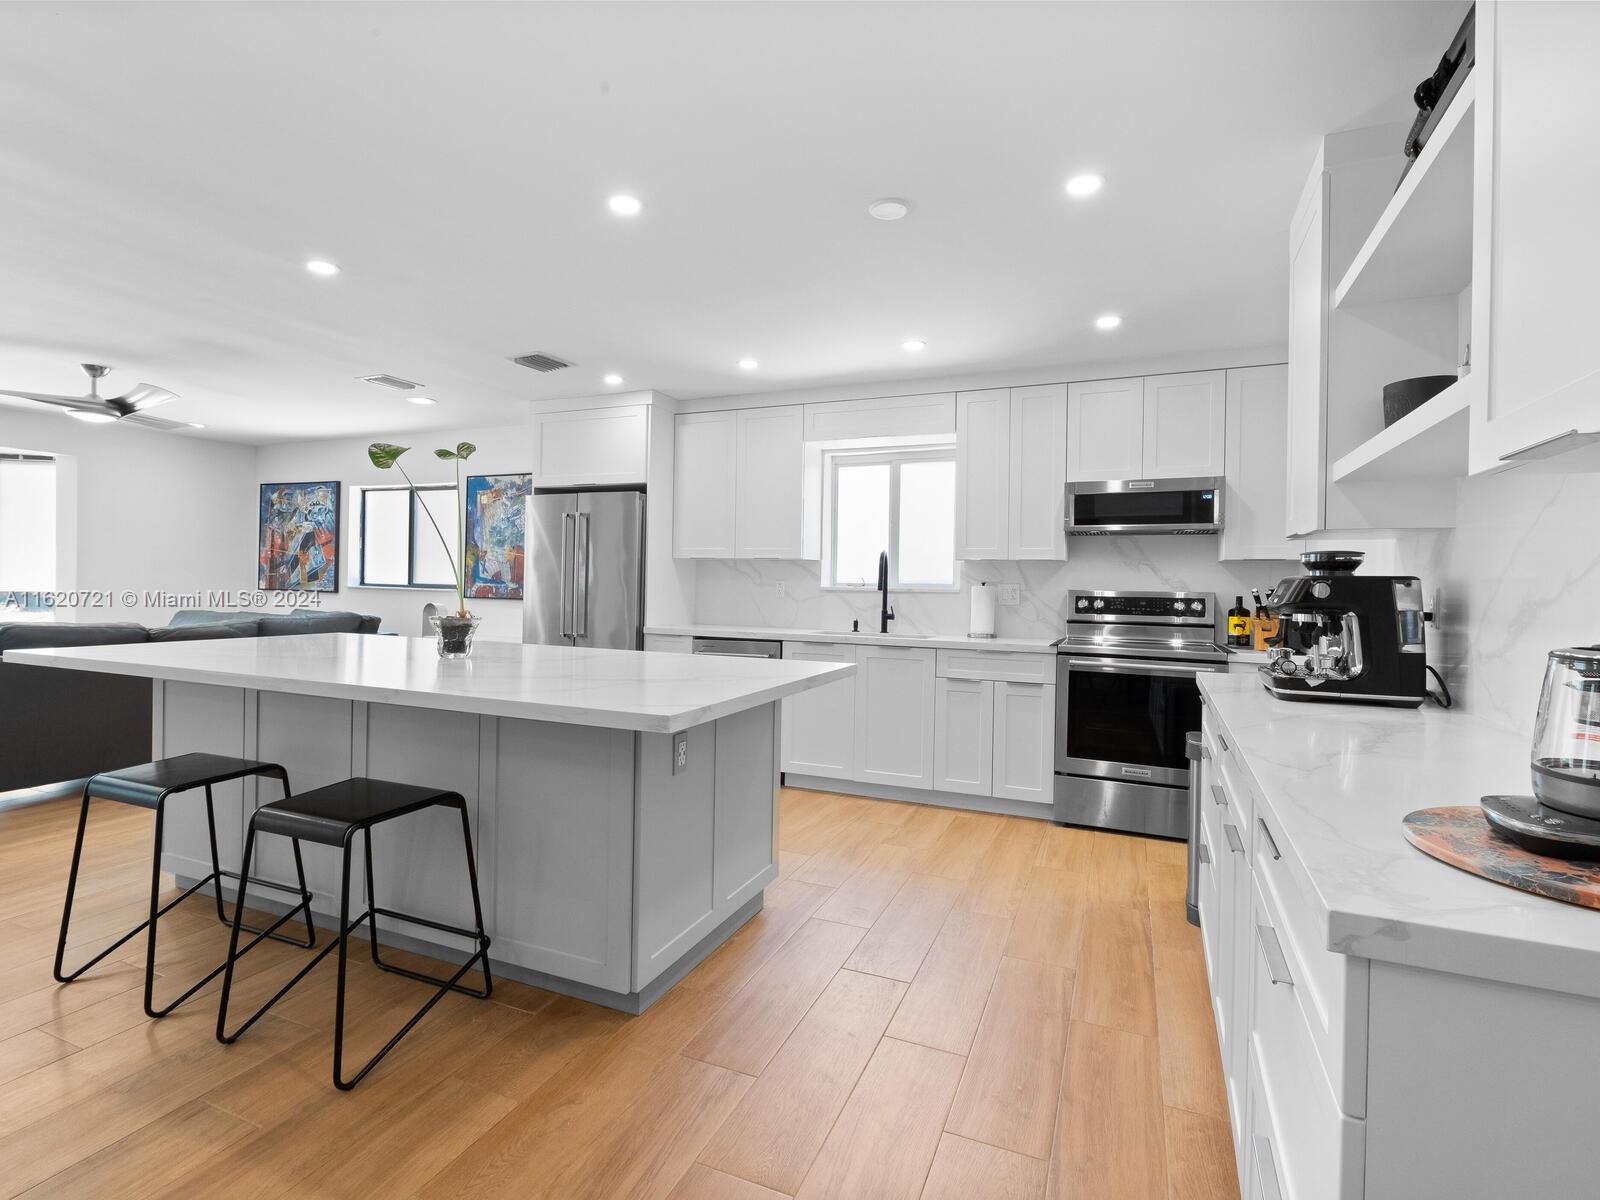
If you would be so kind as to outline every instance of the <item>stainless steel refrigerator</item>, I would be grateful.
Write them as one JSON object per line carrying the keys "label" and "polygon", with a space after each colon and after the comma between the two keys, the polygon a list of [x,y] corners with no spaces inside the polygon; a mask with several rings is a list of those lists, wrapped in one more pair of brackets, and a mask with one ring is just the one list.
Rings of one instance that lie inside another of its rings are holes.
{"label": "stainless steel refrigerator", "polygon": [[525,520],[526,540],[523,639],[526,643],[641,650],[644,582],[644,493],[637,491],[544,492],[527,497]]}

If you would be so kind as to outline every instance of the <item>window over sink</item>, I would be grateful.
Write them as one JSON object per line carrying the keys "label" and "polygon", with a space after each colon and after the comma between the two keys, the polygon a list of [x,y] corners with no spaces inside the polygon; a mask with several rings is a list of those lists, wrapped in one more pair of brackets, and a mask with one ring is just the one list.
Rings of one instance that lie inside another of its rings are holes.
{"label": "window over sink", "polygon": [[827,532],[823,574],[825,587],[843,589],[875,589],[880,554],[888,552],[890,588],[901,590],[955,590],[957,580],[954,547],[956,465],[954,447],[940,446],[829,452],[825,459]]}

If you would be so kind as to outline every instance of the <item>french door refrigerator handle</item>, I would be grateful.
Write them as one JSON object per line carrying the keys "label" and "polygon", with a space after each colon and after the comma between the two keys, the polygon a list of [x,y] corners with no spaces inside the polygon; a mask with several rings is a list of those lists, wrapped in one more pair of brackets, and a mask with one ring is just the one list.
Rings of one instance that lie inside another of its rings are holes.
{"label": "french door refrigerator handle", "polygon": [[571,591],[573,576],[571,561],[573,552],[572,535],[575,514],[569,511],[561,513],[561,535],[559,577],[559,635],[563,637],[571,636]]}
{"label": "french door refrigerator handle", "polygon": [[577,637],[588,637],[589,579],[590,551],[589,534],[589,513],[573,513],[576,536],[573,566],[573,592],[574,598],[573,635]]}

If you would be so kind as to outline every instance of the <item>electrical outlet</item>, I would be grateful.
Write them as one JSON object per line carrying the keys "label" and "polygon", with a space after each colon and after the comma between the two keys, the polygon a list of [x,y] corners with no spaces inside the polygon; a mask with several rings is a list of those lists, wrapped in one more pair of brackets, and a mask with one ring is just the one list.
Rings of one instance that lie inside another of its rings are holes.
{"label": "electrical outlet", "polygon": [[686,730],[673,735],[672,747],[673,749],[672,774],[676,775],[687,769],[688,735]]}
{"label": "electrical outlet", "polygon": [[1004,606],[1017,606],[1020,602],[1020,585],[1016,583],[1003,583],[999,585],[998,604]]}
{"label": "electrical outlet", "polygon": [[786,585],[785,581],[780,580],[775,582],[774,587],[776,597],[782,599],[786,597]]}

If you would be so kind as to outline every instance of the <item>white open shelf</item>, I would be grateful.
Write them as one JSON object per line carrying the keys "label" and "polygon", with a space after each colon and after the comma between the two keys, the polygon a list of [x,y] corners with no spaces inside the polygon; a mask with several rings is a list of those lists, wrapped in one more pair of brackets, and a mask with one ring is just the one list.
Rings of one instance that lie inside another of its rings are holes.
{"label": "white open shelf", "polygon": [[1469,74],[1418,158],[1387,206],[1334,292],[1334,306],[1341,308],[1397,300],[1459,293],[1471,283],[1474,111],[1477,78]]}
{"label": "white open shelf", "polygon": [[1467,474],[1471,375],[1449,386],[1416,409],[1333,463],[1330,469],[1331,482],[1371,482],[1428,478],[1460,478]]}

